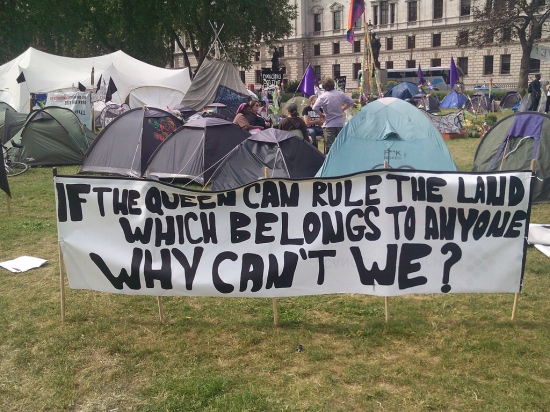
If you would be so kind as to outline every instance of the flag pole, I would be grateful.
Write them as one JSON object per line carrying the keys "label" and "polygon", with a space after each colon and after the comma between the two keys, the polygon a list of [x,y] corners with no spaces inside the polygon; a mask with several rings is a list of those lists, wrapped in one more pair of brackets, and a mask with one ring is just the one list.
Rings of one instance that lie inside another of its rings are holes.
{"label": "flag pole", "polygon": [[293,95],[294,98],[298,90],[300,90],[300,86],[301,86],[304,80],[308,69],[309,69],[310,65],[309,61],[308,64],[300,82],[295,91]]}
{"label": "flag pole", "polygon": [[[273,313],[274,326],[278,326],[278,317],[277,302],[277,298],[274,297],[273,299],[272,297]],[[266,178],[266,180],[269,176],[269,171],[268,167],[264,167],[264,178]]]}

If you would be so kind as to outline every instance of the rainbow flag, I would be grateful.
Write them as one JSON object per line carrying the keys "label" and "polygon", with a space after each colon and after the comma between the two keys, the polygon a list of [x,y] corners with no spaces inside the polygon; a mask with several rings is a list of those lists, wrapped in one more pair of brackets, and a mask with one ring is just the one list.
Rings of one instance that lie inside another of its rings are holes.
{"label": "rainbow flag", "polygon": [[347,33],[346,36],[348,42],[352,44],[354,43],[354,35],[353,26],[357,20],[361,17],[365,10],[364,0],[350,0],[350,9],[348,15]]}

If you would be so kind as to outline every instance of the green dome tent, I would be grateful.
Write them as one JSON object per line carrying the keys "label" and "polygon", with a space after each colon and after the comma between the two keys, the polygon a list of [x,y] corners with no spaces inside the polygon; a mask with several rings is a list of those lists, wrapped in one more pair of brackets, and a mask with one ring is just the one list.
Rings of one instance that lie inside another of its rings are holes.
{"label": "green dome tent", "polygon": [[82,164],[86,153],[95,137],[94,133],[85,127],[71,109],[51,106],[35,111],[29,115],[22,129],[18,131],[6,145],[10,147],[10,142],[16,142],[24,147],[20,149],[14,148],[13,153],[17,161],[21,161],[33,166]]}
{"label": "green dome tent", "polygon": [[526,112],[518,112],[502,119],[491,128],[481,141],[475,154],[473,172],[482,172],[518,170],[531,170],[531,160],[536,160],[534,187],[532,191],[532,202],[550,202],[550,116],[537,112],[528,111]]}
{"label": "green dome tent", "polygon": [[321,177],[328,177],[339,176],[363,171],[383,168],[384,161],[388,161],[388,168],[398,168],[434,171],[456,171],[457,168],[438,130],[421,111],[409,103],[396,98],[381,98],[366,105],[347,123],[338,136],[317,175]]}

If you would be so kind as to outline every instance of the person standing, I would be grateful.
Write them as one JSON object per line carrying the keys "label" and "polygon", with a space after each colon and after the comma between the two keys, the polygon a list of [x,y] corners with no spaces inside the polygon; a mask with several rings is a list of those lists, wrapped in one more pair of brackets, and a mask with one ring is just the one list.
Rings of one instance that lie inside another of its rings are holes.
{"label": "person standing", "polygon": [[317,95],[311,95],[309,98],[309,106],[305,107],[302,112],[302,116],[305,122],[307,127],[307,131],[312,141],[313,146],[318,147],[317,140],[317,136],[323,136],[324,134],[322,126],[324,122],[324,114],[313,111],[312,107],[315,103],[317,99]]}
{"label": "person standing", "polygon": [[530,94],[531,102],[530,106],[528,110],[531,111],[538,111],[538,108],[541,96],[541,81],[540,83],[541,75],[539,74],[535,74],[535,78],[529,85],[528,90]]}
{"label": "person standing", "polygon": [[323,81],[323,87],[325,92],[321,94],[311,109],[318,113],[323,112],[325,117],[323,125],[324,130],[325,150],[325,154],[329,154],[328,153],[338,134],[345,124],[344,111],[355,104],[353,99],[344,93],[335,89],[335,83],[332,78],[328,78]]}

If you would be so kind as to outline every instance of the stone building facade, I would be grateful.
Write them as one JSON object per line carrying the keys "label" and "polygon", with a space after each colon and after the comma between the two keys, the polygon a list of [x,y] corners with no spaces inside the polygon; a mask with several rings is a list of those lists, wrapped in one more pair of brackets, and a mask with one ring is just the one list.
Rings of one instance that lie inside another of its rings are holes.
{"label": "stone building facade", "polygon": [[[488,84],[491,78],[496,86],[515,88],[518,84],[521,48],[517,41],[501,46],[489,45],[481,49],[470,46],[464,32],[473,23],[471,0],[365,0],[367,26],[362,17],[356,25],[354,45],[346,40],[349,0],[288,0],[298,6],[298,16],[294,23],[293,34],[278,44],[280,67],[285,69],[285,82],[300,80],[309,62],[315,68],[318,78],[346,76],[348,92],[356,87],[358,70],[361,66],[366,32],[374,31],[381,44],[379,58],[381,69],[417,68],[419,64],[423,68],[438,66],[449,66],[451,55],[464,75],[460,79],[467,89],[479,84]],[[252,70],[241,71],[241,77],[246,84],[259,88],[261,68],[270,68],[273,49],[263,46],[255,53]],[[550,61],[531,60],[530,73],[542,73],[543,81],[550,79]],[[548,31],[544,30],[539,45],[550,46]],[[176,57],[176,66],[181,68],[183,60]]]}

